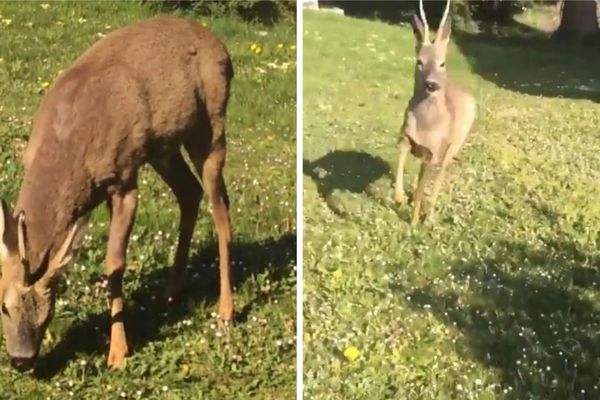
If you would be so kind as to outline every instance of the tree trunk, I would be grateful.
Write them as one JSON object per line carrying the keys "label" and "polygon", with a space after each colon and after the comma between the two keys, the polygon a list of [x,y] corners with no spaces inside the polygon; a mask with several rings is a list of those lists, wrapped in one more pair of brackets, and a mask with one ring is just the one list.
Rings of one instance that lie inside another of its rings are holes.
{"label": "tree trunk", "polygon": [[561,18],[560,24],[555,33],[555,37],[580,41],[587,36],[598,33],[597,4],[595,0],[563,0]]}

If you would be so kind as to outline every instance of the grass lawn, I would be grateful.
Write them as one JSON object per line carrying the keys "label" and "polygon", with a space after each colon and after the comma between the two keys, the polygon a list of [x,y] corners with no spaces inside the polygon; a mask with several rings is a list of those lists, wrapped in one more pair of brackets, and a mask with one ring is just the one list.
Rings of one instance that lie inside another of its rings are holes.
{"label": "grass lawn", "polygon": [[[227,46],[234,60],[235,74],[228,116],[228,162],[226,169],[234,233],[232,256],[238,316],[236,326],[229,336],[217,335],[215,314],[217,297],[216,240],[208,207],[204,201],[192,247],[188,302],[185,307],[168,310],[162,301],[167,267],[173,259],[179,211],[171,192],[150,169],[145,169],[140,178],[141,201],[129,248],[129,261],[125,279],[125,323],[132,353],[124,371],[113,372],[106,369],[108,313],[103,261],[107,236],[107,209],[101,206],[94,214],[84,246],[62,283],[55,318],[49,328],[35,377],[12,372],[5,352],[0,350],[0,383],[3,399],[87,399],[112,398],[177,399],[289,399],[295,395],[295,364],[296,210],[295,155],[296,75],[295,24],[284,21],[269,27],[232,17],[202,17],[187,11],[178,13],[205,23]],[[34,112],[49,83],[83,51],[106,32],[162,12],[155,7],[135,2],[95,2],[56,3],[24,2],[1,2],[0,9],[0,195],[13,204],[23,175],[19,156],[27,141]],[[162,13],[177,14],[172,9]]]}
{"label": "grass lawn", "polygon": [[[318,399],[600,399],[600,202],[600,116],[598,67],[600,56],[596,51],[555,47],[540,34],[523,39],[454,34],[447,66],[456,80],[471,87],[478,102],[478,116],[470,137],[449,172],[449,179],[438,201],[437,221],[431,226],[408,227],[412,205],[397,206],[391,199],[404,109],[413,91],[414,43],[412,29],[406,24],[392,25],[308,10],[304,15],[304,368],[305,397]],[[409,158],[407,184],[419,168],[414,158]]]}

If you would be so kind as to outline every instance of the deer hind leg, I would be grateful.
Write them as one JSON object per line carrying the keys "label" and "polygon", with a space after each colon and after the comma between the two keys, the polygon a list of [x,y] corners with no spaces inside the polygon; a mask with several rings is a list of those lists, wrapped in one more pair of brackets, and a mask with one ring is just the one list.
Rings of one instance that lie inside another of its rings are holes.
{"label": "deer hind leg", "polygon": [[[212,213],[218,239],[219,257],[220,292],[219,303],[219,314],[221,322],[227,325],[232,321],[234,308],[230,277],[230,260],[231,230],[229,214],[229,200],[223,176],[223,168],[226,154],[224,137],[222,133],[217,140],[210,145],[210,149],[207,154],[199,148],[186,142],[186,148],[202,179],[203,185],[212,206]],[[212,121],[211,125],[213,132],[224,129],[222,123]]]}
{"label": "deer hind leg", "polygon": [[110,308],[111,312],[111,323],[110,346],[108,358],[108,367],[119,369],[125,367],[125,357],[128,351],[127,343],[123,319],[123,304],[122,281],[125,268],[127,245],[135,217],[137,202],[137,186],[126,191],[112,194],[108,201],[111,215],[106,260],[106,266],[108,279]]}
{"label": "deer hind leg", "polygon": [[421,213],[422,205],[424,199],[425,193],[425,189],[427,181],[432,172],[432,165],[426,162],[427,161],[422,161],[419,174],[419,178],[417,186],[413,198],[414,205],[413,216],[411,222],[411,226],[416,226],[419,222]]}
{"label": "deer hind leg", "polygon": [[403,178],[405,165],[408,154],[410,150],[410,143],[408,137],[405,136],[401,141],[399,151],[399,158],[396,176],[395,187],[395,193],[394,197],[396,202],[401,204],[405,202],[406,198],[404,191]]}
{"label": "deer hind leg", "polygon": [[226,154],[225,127],[225,116],[229,93],[229,84],[231,73],[225,68],[220,75],[221,79],[214,78],[210,80],[210,85],[205,86],[205,106],[199,119],[200,131],[197,135],[189,135],[185,143],[185,147],[201,179],[202,184],[211,204],[213,219],[218,239],[220,292],[218,309],[221,327],[225,329],[233,319],[234,309],[230,272],[230,250],[232,237],[229,210],[229,200],[223,174]]}
{"label": "deer hind leg", "polygon": [[457,151],[458,147],[453,145],[449,145],[444,155],[440,168],[440,169],[434,181],[433,186],[432,193],[430,199],[430,207],[429,211],[425,217],[425,220],[433,220],[435,217],[435,205],[443,182],[445,178],[445,174],[447,166],[450,162]]}
{"label": "deer hind leg", "polygon": [[169,282],[166,291],[165,296],[168,302],[182,294],[185,284],[185,268],[188,262],[190,246],[198,215],[199,205],[203,194],[203,190],[198,181],[183,158],[182,154],[178,151],[165,162],[157,161],[150,163],[156,171],[167,184],[175,196],[179,205],[180,211],[179,237],[173,266],[171,270]]}
{"label": "deer hind leg", "polygon": [[422,178],[425,171],[425,167],[424,163],[422,163],[418,174],[414,176],[412,186],[413,200],[419,183]]}

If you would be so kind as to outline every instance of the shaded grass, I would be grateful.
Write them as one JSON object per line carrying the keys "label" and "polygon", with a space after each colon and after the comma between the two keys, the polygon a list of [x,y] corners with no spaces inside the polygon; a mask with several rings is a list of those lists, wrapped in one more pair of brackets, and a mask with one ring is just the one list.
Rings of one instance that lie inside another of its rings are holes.
{"label": "shaded grass", "polygon": [[[515,21],[512,26],[504,29],[512,34],[506,32],[500,37],[496,34],[473,34],[462,32],[455,35],[456,43],[469,62],[473,71],[498,86],[525,94],[574,99],[588,99],[600,102],[600,82],[594,68],[589,67],[590,58],[597,59],[596,49],[558,45],[549,39],[549,34],[537,31]],[[498,46],[504,49],[503,59],[511,61],[512,68],[504,68],[505,61],[500,63],[495,50]],[[526,37],[514,35],[515,32],[521,34],[527,31],[534,31]],[[538,57],[538,51],[543,51],[546,57]],[[496,43],[495,47],[490,47],[490,43]]]}
{"label": "shaded grass", "polygon": [[[91,398],[108,397],[177,399],[200,398],[290,398],[295,392],[295,142],[295,26],[289,22],[267,27],[230,17],[200,17],[188,12],[172,11],[172,15],[183,16],[204,22],[227,46],[234,61],[235,75],[228,115],[228,160],[225,172],[230,196],[234,238],[232,257],[238,324],[228,337],[218,336],[214,312],[218,295],[216,259],[217,248],[208,207],[203,203],[192,246],[186,302],[167,308],[162,302],[168,264],[172,261],[177,234],[178,208],[170,191],[150,169],[144,169],[140,177],[140,202],[128,254],[129,263],[125,277],[126,327],[133,352],[124,371],[112,372],[106,369],[108,318],[103,261],[107,236],[107,210],[102,206],[94,213],[84,245],[62,284],[56,314],[47,335],[35,377],[19,375],[10,370],[5,352],[0,354],[0,383],[3,389],[2,398]],[[131,2],[82,2],[40,3],[5,2],[0,5],[0,194],[14,202],[23,172],[19,158],[29,135],[31,119],[48,83],[101,35],[129,23],[155,15],[156,8]],[[249,50],[252,43],[259,44],[263,50],[259,56]]]}
{"label": "shaded grass", "polygon": [[[447,65],[455,80],[471,87],[478,102],[478,117],[441,194],[436,225],[409,229],[411,205],[397,206],[392,202],[393,180],[385,171],[395,171],[402,114],[413,88],[414,42],[409,25],[396,26],[316,12],[304,12],[304,106],[304,175],[304,336],[305,396],[316,399],[369,398],[426,399],[596,399],[600,394],[598,351],[599,293],[597,248],[600,220],[598,204],[600,107],[589,97],[555,92],[560,85],[587,85],[599,60],[592,53],[584,64],[550,45],[534,49],[523,43],[479,39],[471,54],[452,44]],[[481,75],[470,57],[476,57],[512,79],[527,80],[538,89],[532,93]],[[566,83],[560,75],[523,69],[523,64],[532,59],[550,71],[565,71],[569,78]],[[342,353],[353,345],[362,353],[356,361],[348,361]],[[332,154],[360,154],[337,163],[324,162]],[[340,215],[323,197],[323,187],[330,188]],[[407,183],[417,172],[417,161],[409,158]],[[321,163],[323,172],[309,167]]]}

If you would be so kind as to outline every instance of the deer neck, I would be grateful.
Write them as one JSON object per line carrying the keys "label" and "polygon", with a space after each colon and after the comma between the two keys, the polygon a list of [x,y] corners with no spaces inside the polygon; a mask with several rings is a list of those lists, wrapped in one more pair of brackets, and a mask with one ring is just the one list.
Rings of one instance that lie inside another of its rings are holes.
{"label": "deer neck", "polygon": [[418,129],[421,129],[426,131],[437,130],[446,125],[451,118],[450,109],[448,106],[445,88],[441,88],[433,95],[429,94],[424,91],[415,91],[410,106],[411,111],[417,122]]}
{"label": "deer neck", "polygon": [[[39,149],[45,155],[36,157],[25,174],[15,209],[15,214],[25,211],[28,243],[28,258],[32,268],[37,268],[41,263],[44,256],[48,250],[52,255],[72,225],[79,217],[87,213],[91,209],[92,185],[82,163],[78,164],[76,159],[66,157],[64,149],[59,153],[53,152],[51,148]],[[55,153],[57,157],[50,157]]]}

